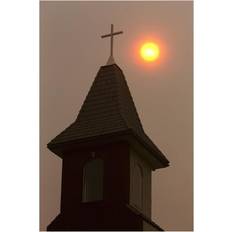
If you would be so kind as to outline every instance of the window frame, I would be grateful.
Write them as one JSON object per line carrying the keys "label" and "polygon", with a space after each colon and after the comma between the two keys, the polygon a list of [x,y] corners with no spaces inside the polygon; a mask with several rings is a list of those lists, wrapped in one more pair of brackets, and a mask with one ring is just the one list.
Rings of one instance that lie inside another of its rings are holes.
{"label": "window frame", "polygon": [[[82,203],[87,203],[103,201],[104,189],[104,160],[101,158],[95,158],[88,160],[83,166],[82,173],[83,177],[82,178]],[[86,177],[87,176],[86,169],[87,165],[89,165],[93,162],[97,162],[95,161],[100,161],[101,169],[101,177],[98,177],[102,179],[100,181],[101,185],[100,194],[101,197],[98,200],[97,196],[96,199],[92,199],[88,197],[88,187]]]}

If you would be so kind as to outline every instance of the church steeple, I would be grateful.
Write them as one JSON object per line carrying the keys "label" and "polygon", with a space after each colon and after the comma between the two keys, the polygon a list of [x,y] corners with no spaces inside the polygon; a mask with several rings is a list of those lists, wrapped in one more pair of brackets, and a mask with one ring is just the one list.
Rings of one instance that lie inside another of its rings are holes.
{"label": "church steeple", "polygon": [[163,230],[151,220],[151,176],[152,170],[166,167],[170,164],[165,156],[149,138],[145,133],[140,120],[126,81],[124,74],[117,64],[111,63],[113,58],[113,35],[120,34],[123,32],[113,32],[113,27],[111,27],[111,34],[102,36],[105,37],[111,36],[111,48],[110,63],[100,68],[77,117],[75,121],[62,132],[58,135],[47,145],[50,150],[63,159],[62,173],[61,212],[51,223],[47,229],[52,230],[74,231],[79,230],[125,230]]}

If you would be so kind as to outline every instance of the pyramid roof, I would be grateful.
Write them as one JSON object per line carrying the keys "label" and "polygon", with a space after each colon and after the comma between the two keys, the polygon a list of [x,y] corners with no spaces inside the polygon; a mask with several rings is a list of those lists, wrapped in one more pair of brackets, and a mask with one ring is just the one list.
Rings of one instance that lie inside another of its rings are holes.
{"label": "pyramid roof", "polygon": [[48,144],[48,148],[51,148],[57,145],[66,143],[82,141],[85,139],[101,137],[101,136],[114,135],[129,134],[134,137],[144,146],[162,163],[162,166],[168,166],[169,161],[145,133],[140,120],[132,97],[124,75],[119,66],[115,64],[102,66],[98,72],[79,113],[75,121],[71,125],[58,135]]}

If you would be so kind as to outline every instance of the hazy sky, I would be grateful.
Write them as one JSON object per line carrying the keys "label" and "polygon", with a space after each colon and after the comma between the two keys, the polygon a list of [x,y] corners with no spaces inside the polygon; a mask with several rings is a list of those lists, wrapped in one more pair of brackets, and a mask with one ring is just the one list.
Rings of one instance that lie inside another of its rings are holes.
{"label": "hazy sky", "polygon": [[[101,39],[100,36],[109,32],[111,23],[115,24],[115,30],[121,30],[125,32],[115,39],[115,61],[123,70],[145,131],[153,141],[164,153],[170,162],[170,167],[153,172],[152,189],[152,217],[154,221],[166,230],[192,230],[193,226],[193,126],[192,118],[193,114],[193,23],[192,2],[167,2],[41,2],[40,14],[40,46],[41,52],[40,77],[40,146],[41,152],[40,175],[41,179],[40,194],[41,231],[59,214],[61,182],[61,159],[54,155],[46,148],[46,144],[59,133],[74,121],[100,66],[105,65],[109,55],[109,39]],[[161,44],[161,59],[154,65],[146,65],[138,59],[137,47],[139,43],[148,38],[153,38]]]}

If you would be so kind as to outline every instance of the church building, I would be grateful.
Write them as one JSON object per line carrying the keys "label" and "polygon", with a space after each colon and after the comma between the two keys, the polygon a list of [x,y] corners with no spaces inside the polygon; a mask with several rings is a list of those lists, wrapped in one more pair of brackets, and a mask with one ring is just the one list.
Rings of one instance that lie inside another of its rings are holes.
{"label": "church building", "polygon": [[52,231],[80,231],[91,230],[124,231],[128,230],[135,231],[139,231],[148,230],[157,231],[164,230],[151,219],[151,197],[152,171],[169,166],[169,162],[165,156],[151,140],[144,131],[122,70],[114,61],[113,56],[113,37],[123,32],[113,32],[113,25],[111,25],[111,33],[102,37],[111,37],[111,53],[107,64],[101,67],[98,72],[76,119],[72,124],[48,143],[47,147],[54,153],[62,159],[62,184],[61,195],[60,214],[48,225],[47,230]]}

